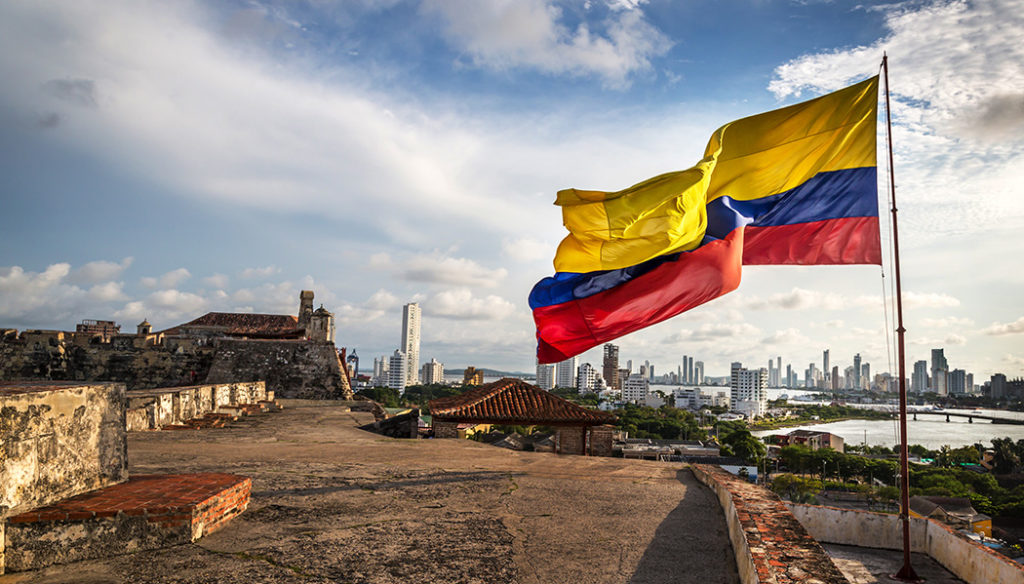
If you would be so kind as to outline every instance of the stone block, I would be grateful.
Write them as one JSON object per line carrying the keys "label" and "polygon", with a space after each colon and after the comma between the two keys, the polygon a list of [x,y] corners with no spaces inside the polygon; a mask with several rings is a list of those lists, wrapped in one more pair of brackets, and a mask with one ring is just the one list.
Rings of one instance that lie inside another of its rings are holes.
{"label": "stone block", "polygon": [[123,384],[0,383],[0,472],[0,506],[7,507],[12,514],[123,481],[127,478],[126,435],[125,415],[126,409],[125,390]]}
{"label": "stone block", "polygon": [[189,475],[154,475],[133,477],[129,482],[89,493],[11,517],[7,530],[6,568],[12,572],[38,569],[52,565],[189,543],[217,530],[248,507],[252,481],[246,477],[217,473],[202,473]]}

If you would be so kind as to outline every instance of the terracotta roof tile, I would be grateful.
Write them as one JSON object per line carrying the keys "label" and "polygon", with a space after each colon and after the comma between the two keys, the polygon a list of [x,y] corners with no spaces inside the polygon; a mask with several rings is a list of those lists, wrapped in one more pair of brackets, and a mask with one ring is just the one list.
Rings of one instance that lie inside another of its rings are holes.
{"label": "terracotta roof tile", "polygon": [[227,335],[280,336],[299,335],[302,331],[298,324],[298,317],[289,315],[235,313],[210,312],[194,320],[163,331],[166,335],[180,334],[183,328],[190,327],[224,327]]}
{"label": "terracotta roof tile", "polygon": [[435,419],[472,421],[483,423],[530,424],[584,424],[593,425],[610,423],[616,420],[615,416],[609,413],[584,408],[561,398],[519,379],[504,378],[498,381],[477,387],[460,395],[433,400],[428,404],[432,415]]}

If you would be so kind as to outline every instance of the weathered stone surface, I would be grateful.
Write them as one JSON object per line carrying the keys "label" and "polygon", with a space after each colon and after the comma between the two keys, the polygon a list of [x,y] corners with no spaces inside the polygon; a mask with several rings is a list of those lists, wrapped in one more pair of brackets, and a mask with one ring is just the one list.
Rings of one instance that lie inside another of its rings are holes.
{"label": "weathered stone surface", "polygon": [[129,437],[133,473],[217,470],[253,477],[251,508],[219,531],[192,544],[18,574],[22,584],[95,584],[236,583],[243,584],[460,582],[464,583],[577,584],[624,582],[651,584],[683,582],[726,584],[739,582],[722,512],[712,494],[684,468],[655,462],[510,451],[465,440],[396,440],[358,430],[356,426],[374,421],[370,413],[349,411],[347,407],[305,407],[291,400],[279,414],[241,419],[230,427],[210,433],[132,433]]}
{"label": "weathered stone surface", "polygon": [[0,506],[8,507],[8,513],[13,514],[85,492],[123,481],[127,478],[125,415],[125,390],[123,384],[57,385],[0,384],[0,448],[5,456],[0,457]]}
{"label": "weathered stone surface", "polygon": [[[111,381],[124,383],[128,388],[140,388],[187,384],[204,379],[212,361],[214,350],[212,346],[194,347],[184,350],[169,346],[136,345],[132,343],[102,343],[82,345],[66,339],[64,333],[57,331],[34,335],[27,331],[20,337],[0,339],[0,380],[71,380],[93,382]],[[197,375],[193,380],[192,371]]]}
{"label": "weathered stone surface", "polygon": [[217,348],[206,382],[217,384],[246,381],[266,381],[266,388],[282,398],[333,399],[351,397],[351,391],[334,344],[309,341],[236,340],[224,339],[217,342]]}
{"label": "weathered stone surface", "polygon": [[229,406],[238,406],[257,403],[269,397],[263,381],[245,382],[143,390],[131,390],[127,392],[128,402],[128,410],[126,416],[126,426],[129,431],[157,430],[169,425],[179,425]]}

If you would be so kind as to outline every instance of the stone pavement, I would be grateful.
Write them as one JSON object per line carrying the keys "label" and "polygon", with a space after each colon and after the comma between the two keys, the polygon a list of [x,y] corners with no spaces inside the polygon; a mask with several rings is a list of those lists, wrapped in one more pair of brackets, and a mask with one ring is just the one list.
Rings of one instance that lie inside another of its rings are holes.
{"label": "stone pavement", "polygon": [[0,583],[173,583],[410,582],[521,583],[675,582],[730,583],[739,581],[722,513],[716,498],[685,469],[657,462],[516,452],[460,440],[396,440],[360,431],[355,427],[372,421],[371,415],[334,407],[290,407],[280,414],[245,418],[227,428],[129,434],[130,473],[224,472],[253,477],[250,509],[217,532],[193,544],[0,577]]}
{"label": "stone pavement", "polygon": [[[874,549],[834,544],[822,544],[826,551],[847,578],[852,584],[899,583],[900,581],[889,577],[903,566],[903,551]],[[914,552],[911,556],[911,565],[917,575],[929,584],[963,584],[963,580],[959,579],[927,555]]]}

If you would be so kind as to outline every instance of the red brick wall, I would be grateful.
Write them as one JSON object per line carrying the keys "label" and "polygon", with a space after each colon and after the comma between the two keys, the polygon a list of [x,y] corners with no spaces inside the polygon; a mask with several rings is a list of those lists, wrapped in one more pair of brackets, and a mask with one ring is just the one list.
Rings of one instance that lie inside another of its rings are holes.
{"label": "red brick wall", "polygon": [[604,426],[590,427],[589,446],[589,453],[594,456],[612,456],[613,435],[616,429],[612,426]]}
{"label": "red brick wall", "polygon": [[570,426],[566,427],[560,427],[557,432],[557,438],[559,447],[557,452],[561,454],[569,454],[582,455],[585,451],[585,443],[584,436],[585,428],[580,426]]}
{"label": "red brick wall", "polygon": [[435,419],[432,423],[432,426],[435,438],[458,438],[457,429],[457,424],[453,422],[440,421]]}

